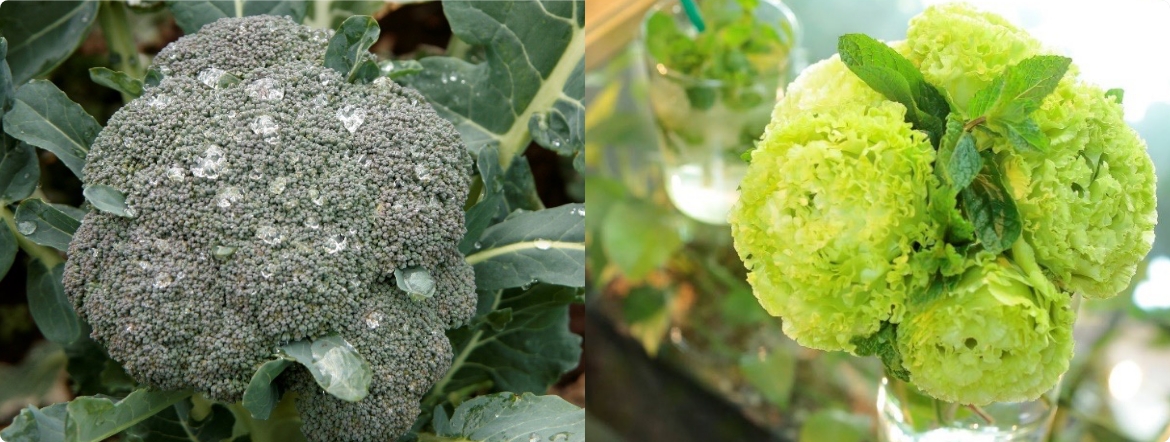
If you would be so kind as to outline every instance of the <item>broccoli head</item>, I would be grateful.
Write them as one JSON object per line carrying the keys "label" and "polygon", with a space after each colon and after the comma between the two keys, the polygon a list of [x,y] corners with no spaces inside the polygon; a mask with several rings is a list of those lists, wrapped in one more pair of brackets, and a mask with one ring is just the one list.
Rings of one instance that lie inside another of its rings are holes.
{"label": "broccoli head", "polygon": [[[108,185],[124,192],[131,218],[91,210],[75,235],[63,281],[80,315],[92,325],[92,335],[139,383],[162,389],[193,389],[219,401],[239,401],[258,366],[271,359],[278,345],[338,333],[371,364],[374,376],[368,397],[354,404],[323,394],[302,366],[277,380],[298,393],[306,434],[313,440],[388,440],[407,430],[417,415],[419,399],[450,366],[451,347],[443,331],[467,321],[475,312],[474,275],[456,246],[465,232],[462,207],[468,192],[470,158],[454,127],[435,113],[417,92],[385,81],[364,85],[348,84],[339,73],[320,65],[325,43],[304,42],[311,48],[288,49],[287,43],[315,33],[286,19],[251,17],[216,21],[159,54],[170,70],[160,84],[118,110],[92,146],[85,168],[88,185]],[[241,80],[232,86],[199,78],[210,67],[210,62]],[[244,41],[253,60],[219,58],[209,55]],[[200,60],[194,43],[215,45]]]}

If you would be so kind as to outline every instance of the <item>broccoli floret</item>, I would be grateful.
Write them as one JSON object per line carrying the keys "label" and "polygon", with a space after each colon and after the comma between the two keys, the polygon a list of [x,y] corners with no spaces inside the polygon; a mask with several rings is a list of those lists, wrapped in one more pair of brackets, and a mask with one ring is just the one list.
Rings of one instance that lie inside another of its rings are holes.
{"label": "broccoli floret", "polygon": [[[313,440],[390,440],[406,430],[418,413],[418,400],[450,366],[451,348],[443,331],[467,321],[475,312],[474,275],[456,246],[465,232],[462,208],[469,186],[469,156],[454,126],[437,115],[417,92],[386,81],[354,86],[320,63],[325,45],[291,49],[291,44],[315,32],[285,19],[251,17],[216,21],[159,54],[183,54],[163,61],[172,68],[162,82],[116,112],[91,148],[85,168],[88,185],[109,185],[124,192],[132,219],[91,210],[74,236],[64,278],[67,292],[81,316],[93,326],[92,336],[140,383],[162,389],[192,388],[218,401],[239,401],[257,367],[272,357],[278,345],[338,333],[369,361],[375,374],[368,398],[350,404],[322,393],[302,367],[278,379],[298,395],[306,434]],[[432,297],[402,291],[395,271],[428,274],[436,286]],[[208,67],[210,62],[243,80],[228,87],[198,78]],[[228,42],[248,42],[254,60],[212,56]],[[220,45],[198,57],[195,43]]]}

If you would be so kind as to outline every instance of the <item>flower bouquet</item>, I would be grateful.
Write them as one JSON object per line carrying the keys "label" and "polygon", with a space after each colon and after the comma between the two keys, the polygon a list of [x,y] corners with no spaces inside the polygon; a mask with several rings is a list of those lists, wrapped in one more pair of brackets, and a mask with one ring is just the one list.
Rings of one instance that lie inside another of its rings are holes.
{"label": "flower bouquet", "polygon": [[735,245],[757,298],[771,315],[783,317],[783,331],[805,347],[881,357],[889,377],[907,381],[936,399],[969,406],[1034,400],[1055,386],[1072,358],[1073,297],[1108,298],[1124,290],[1152,244],[1156,215],[1154,170],[1143,141],[1122,119],[1121,90],[1105,90],[1079,80],[1076,66],[1006,20],[959,3],[931,7],[911,21],[906,40],[887,44],[857,33],[840,37],[839,54],[807,68],[786,91],[756,149],[744,156],[751,162],[730,218]]}

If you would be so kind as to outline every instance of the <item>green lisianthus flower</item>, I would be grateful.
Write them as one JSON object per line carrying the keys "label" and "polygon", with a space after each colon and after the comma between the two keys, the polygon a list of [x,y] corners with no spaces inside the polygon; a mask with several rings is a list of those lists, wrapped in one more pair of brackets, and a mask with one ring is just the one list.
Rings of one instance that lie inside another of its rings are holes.
{"label": "green lisianthus flower", "polygon": [[906,368],[916,386],[932,396],[947,401],[965,404],[984,405],[992,402],[1032,400],[1053,387],[1067,368],[1072,356],[1072,327],[1075,315],[1071,308],[1071,298],[1043,278],[1030,277],[1025,271],[1005,258],[982,255],[972,261],[955,288],[937,299],[910,308],[898,329],[898,345]]}
{"label": "green lisianthus flower", "polygon": [[[729,216],[736,248],[750,272],[748,278],[760,303],[773,315],[783,317],[784,332],[805,346],[826,350],[854,350],[851,339],[876,332],[882,321],[898,322],[907,293],[925,289],[932,270],[919,264],[914,255],[925,246],[938,243],[939,224],[930,217],[927,194],[938,185],[932,169],[935,153],[925,135],[904,122],[904,106],[884,99],[863,85],[850,88],[847,69],[835,58],[807,70],[797,82],[798,88],[782,100],[777,109],[779,123],[771,125],[751,157],[751,164],[741,186],[741,197]],[[818,98],[807,98],[799,88],[824,89],[841,84]],[[806,111],[789,111],[805,105]]]}

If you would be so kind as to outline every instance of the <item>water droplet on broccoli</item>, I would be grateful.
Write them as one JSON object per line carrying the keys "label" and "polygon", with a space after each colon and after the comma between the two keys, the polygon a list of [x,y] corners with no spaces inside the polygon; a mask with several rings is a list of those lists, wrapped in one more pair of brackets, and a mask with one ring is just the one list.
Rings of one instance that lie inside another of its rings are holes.
{"label": "water droplet on broccoli", "polygon": [[215,198],[216,205],[221,208],[229,208],[233,203],[238,202],[244,198],[238,188],[234,186],[228,186],[221,189]]}
{"label": "water droplet on broccoli", "polygon": [[315,189],[310,189],[308,192],[310,198],[313,203],[318,206],[322,206],[325,200],[324,195],[321,195],[319,191]]}
{"label": "water droplet on broccoli", "polygon": [[263,115],[254,119],[249,126],[254,133],[266,137],[272,136],[277,134],[280,127],[271,116]]}
{"label": "water droplet on broccoli", "polygon": [[276,228],[272,226],[262,226],[257,229],[256,237],[267,244],[274,245],[280,244],[284,240],[284,235]]}
{"label": "water droplet on broccoli", "polygon": [[412,267],[404,269],[396,269],[394,274],[398,288],[407,293],[410,297],[416,301],[432,297],[435,291],[435,282],[432,276],[426,269],[419,267]]}
{"label": "water droplet on broccoli", "polygon": [[414,167],[414,171],[419,180],[424,182],[428,182],[432,179],[432,174],[426,166],[422,164],[418,164]]}
{"label": "water droplet on broccoli", "polygon": [[225,163],[225,159],[221,149],[215,144],[209,146],[205,152],[203,157],[196,157],[196,163],[191,168],[192,174],[197,177],[210,179],[214,179],[218,178],[221,169]]}
{"label": "water droplet on broccoli", "polygon": [[264,101],[280,101],[284,96],[284,91],[282,86],[279,81],[271,78],[262,78],[247,85],[245,88],[247,95],[252,98]]}
{"label": "water droplet on broccoli", "polygon": [[313,106],[319,108],[323,107],[327,105],[329,100],[324,94],[318,94],[312,101]]}
{"label": "water droplet on broccoli", "polygon": [[212,67],[198,73],[197,80],[211,88],[216,88],[217,85],[222,75],[226,73],[224,70]]}
{"label": "water droplet on broccoli", "polygon": [[528,442],[536,442],[540,440],[540,436],[535,433],[531,433],[529,436]]}
{"label": "water droplet on broccoli", "polygon": [[17,224],[17,229],[21,234],[26,235],[30,235],[36,232],[38,226],[34,223],[29,221],[22,221]]}
{"label": "water droplet on broccoli", "polygon": [[269,185],[268,190],[271,194],[275,195],[279,195],[283,193],[286,187],[288,180],[286,177],[276,177]]}
{"label": "water droplet on broccoli", "polygon": [[338,234],[331,236],[326,239],[325,248],[326,252],[330,254],[335,254],[342,250],[344,250],[346,246],[347,238],[343,235]]}
{"label": "water droplet on broccoli", "polygon": [[375,329],[379,327],[383,318],[383,314],[377,311],[373,311],[366,315],[364,319],[367,326],[371,329]]}
{"label": "water droplet on broccoli", "polygon": [[179,182],[183,181],[184,177],[184,173],[182,168],[175,166],[177,167],[172,167],[167,170],[166,175],[169,180],[175,182]]}
{"label": "water droplet on broccoli", "polygon": [[474,249],[478,249],[482,248],[482,243],[478,241],[473,244]]}
{"label": "water droplet on broccoli", "polygon": [[315,216],[309,216],[305,221],[305,226],[311,229],[317,229],[320,227],[320,223],[319,219]]}
{"label": "water droplet on broccoli", "polygon": [[172,101],[171,97],[165,95],[156,95],[147,100],[146,104],[152,107],[160,108],[164,108],[168,106]]}
{"label": "water droplet on broccoli", "polygon": [[542,250],[548,250],[552,245],[551,241],[543,239],[538,239],[534,241],[534,245],[537,249]]}
{"label": "water droplet on broccoli", "polygon": [[364,121],[366,114],[365,110],[353,105],[346,105],[336,113],[337,117],[351,134],[356,132],[358,128]]}
{"label": "water droplet on broccoli", "polygon": [[263,266],[261,270],[261,276],[266,279],[270,279],[275,273],[276,269],[274,264],[268,264]]}
{"label": "water droplet on broccoli", "polygon": [[173,278],[169,274],[164,272],[160,272],[154,279],[153,286],[156,289],[164,289],[170,286],[173,282]]}

